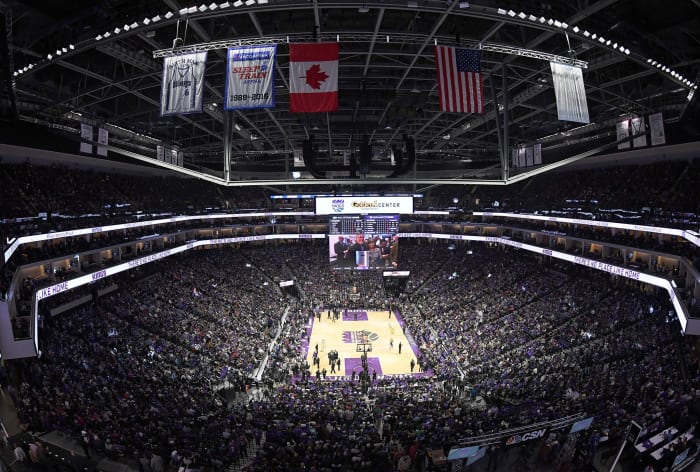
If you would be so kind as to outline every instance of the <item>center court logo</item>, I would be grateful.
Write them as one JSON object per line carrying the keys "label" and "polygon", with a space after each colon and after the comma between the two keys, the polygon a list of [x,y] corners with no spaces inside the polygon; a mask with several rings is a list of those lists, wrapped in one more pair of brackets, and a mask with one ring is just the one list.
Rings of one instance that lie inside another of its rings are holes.
{"label": "center court logo", "polygon": [[342,336],[343,342],[346,343],[355,344],[361,341],[364,337],[370,342],[375,342],[379,339],[379,335],[377,333],[366,331],[343,331]]}

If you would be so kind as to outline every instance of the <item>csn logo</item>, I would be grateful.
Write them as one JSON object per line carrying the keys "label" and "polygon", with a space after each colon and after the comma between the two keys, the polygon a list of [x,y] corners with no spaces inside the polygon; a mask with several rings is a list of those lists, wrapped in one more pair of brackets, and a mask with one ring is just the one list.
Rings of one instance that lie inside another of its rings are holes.
{"label": "csn logo", "polygon": [[546,429],[529,432],[522,435],[517,434],[510,437],[506,440],[506,445],[514,445],[534,439],[538,439],[543,437],[545,435]]}
{"label": "csn logo", "polygon": [[336,199],[332,200],[332,209],[337,213],[341,213],[344,211],[345,205],[344,199]]}

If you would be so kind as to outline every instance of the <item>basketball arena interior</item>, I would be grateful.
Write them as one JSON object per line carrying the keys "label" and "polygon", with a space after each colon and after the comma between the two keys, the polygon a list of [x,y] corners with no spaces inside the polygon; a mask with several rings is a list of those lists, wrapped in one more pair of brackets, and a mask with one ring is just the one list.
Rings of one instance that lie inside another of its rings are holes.
{"label": "basketball arena interior", "polygon": [[455,0],[246,0],[188,3],[182,0],[0,0],[0,239],[0,472],[11,471],[454,471],[697,471],[700,400],[700,141],[700,2],[694,0],[459,1]]}

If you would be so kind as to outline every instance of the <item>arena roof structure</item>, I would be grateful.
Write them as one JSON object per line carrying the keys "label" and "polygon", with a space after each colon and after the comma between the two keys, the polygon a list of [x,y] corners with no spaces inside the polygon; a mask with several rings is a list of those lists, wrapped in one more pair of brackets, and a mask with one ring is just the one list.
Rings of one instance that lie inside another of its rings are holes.
{"label": "arena roof structure", "polygon": [[[3,118],[51,130],[44,139],[31,132],[6,131],[4,141],[51,147],[60,140],[71,139],[76,153],[81,124],[105,127],[109,131],[111,156],[155,158],[157,144],[184,151],[184,168],[230,181],[250,179],[291,179],[294,153],[300,154],[304,141],[313,137],[315,165],[327,172],[320,177],[343,177],[347,155],[359,154],[364,142],[370,145],[371,159],[370,179],[397,176],[391,161],[392,148],[405,149],[410,138],[415,141],[415,157],[402,173],[404,179],[475,179],[502,180],[517,173],[503,170],[513,147],[541,144],[544,164],[617,150],[616,122],[661,111],[670,144],[689,142],[698,139],[696,88],[700,78],[700,2],[685,0],[663,3],[650,0],[582,0],[565,2],[421,0],[371,1],[314,0],[241,0],[192,3],[179,0],[9,1],[3,4],[8,69],[3,94]],[[327,113],[290,113],[289,108],[289,42],[339,42],[338,111]],[[277,43],[275,108],[223,111],[226,46]],[[480,49],[485,102],[483,114],[443,112],[439,107],[434,46],[438,45]],[[191,50],[208,50],[203,113],[162,117],[159,113],[163,56]],[[591,124],[558,121],[549,60],[576,63],[582,67]]]}

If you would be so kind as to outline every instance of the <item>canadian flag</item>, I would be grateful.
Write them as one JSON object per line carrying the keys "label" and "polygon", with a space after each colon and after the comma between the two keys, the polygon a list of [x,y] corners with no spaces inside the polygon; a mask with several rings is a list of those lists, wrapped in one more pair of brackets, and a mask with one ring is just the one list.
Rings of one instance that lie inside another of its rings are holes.
{"label": "canadian flag", "polygon": [[290,112],[321,112],[336,111],[338,107],[338,65],[339,47],[338,43],[299,43],[290,45]]}

